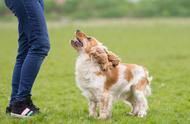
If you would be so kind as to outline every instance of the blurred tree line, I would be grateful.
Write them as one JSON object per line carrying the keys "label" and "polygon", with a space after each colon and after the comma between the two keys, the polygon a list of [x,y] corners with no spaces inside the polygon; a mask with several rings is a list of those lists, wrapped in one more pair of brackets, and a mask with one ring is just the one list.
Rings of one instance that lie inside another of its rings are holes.
{"label": "blurred tree line", "polygon": [[[60,15],[65,17],[72,18],[82,19],[85,18],[104,18],[125,17],[190,17],[190,0],[44,0],[46,8],[45,9],[46,15],[52,17],[59,16],[60,18]],[[9,15],[9,11],[5,8],[4,1],[2,0],[0,2],[0,17],[4,16]]]}

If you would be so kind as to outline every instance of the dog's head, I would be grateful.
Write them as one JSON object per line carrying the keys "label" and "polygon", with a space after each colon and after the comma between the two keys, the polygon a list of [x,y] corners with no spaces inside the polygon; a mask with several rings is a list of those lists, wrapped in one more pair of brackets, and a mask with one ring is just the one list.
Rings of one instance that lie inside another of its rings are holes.
{"label": "dog's head", "polygon": [[84,33],[79,30],[77,30],[75,34],[77,39],[71,40],[71,45],[76,49],[79,54],[88,54],[90,58],[94,59],[101,67],[103,71],[106,71],[112,68],[117,66],[120,62],[120,61],[119,57],[115,55],[115,54],[107,50],[108,49],[99,42],[99,41],[92,37],[88,36]]}
{"label": "dog's head", "polygon": [[75,34],[76,35],[76,39],[75,40],[71,40],[71,44],[73,47],[74,48],[80,53],[81,52],[90,53],[91,48],[92,48],[98,45],[99,44],[100,44],[95,38],[88,36],[84,33],[79,30],[77,30]]}

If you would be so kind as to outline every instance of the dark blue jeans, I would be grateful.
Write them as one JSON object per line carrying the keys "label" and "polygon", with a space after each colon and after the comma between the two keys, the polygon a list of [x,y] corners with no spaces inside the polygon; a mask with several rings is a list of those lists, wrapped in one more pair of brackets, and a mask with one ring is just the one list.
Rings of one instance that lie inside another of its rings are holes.
{"label": "dark blue jeans", "polygon": [[43,0],[5,0],[5,2],[7,6],[15,15],[18,19],[19,24],[18,29],[19,33],[18,46],[19,44],[18,52],[12,78],[12,92],[11,96],[10,105],[11,105],[16,101],[20,101],[25,100],[26,97],[31,96],[31,92],[33,84],[40,69],[40,67],[45,57],[48,53],[50,48],[50,46],[47,28],[45,19],[44,14],[44,4]]}

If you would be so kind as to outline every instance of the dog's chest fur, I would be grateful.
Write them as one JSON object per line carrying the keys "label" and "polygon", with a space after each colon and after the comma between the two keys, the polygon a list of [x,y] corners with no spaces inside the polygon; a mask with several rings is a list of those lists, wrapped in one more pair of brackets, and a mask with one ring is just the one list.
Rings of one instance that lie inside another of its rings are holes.
{"label": "dog's chest fur", "polygon": [[97,75],[98,72],[100,72],[100,68],[98,64],[97,64],[91,60],[87,54],[83,54],[79,56],[76,63],[76,79],[78,87],[82,90],[84,96],[85,96],[91,99],[98,100],[100,98],[103,91],[104,83],[106,79],[106,77],[105,76]]}

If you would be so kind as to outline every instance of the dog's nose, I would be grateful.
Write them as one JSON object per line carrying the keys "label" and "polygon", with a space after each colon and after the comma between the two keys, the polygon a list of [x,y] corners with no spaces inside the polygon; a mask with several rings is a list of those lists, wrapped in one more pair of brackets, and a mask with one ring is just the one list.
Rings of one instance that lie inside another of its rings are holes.
{"label": "dog's nose", "polygon": [[80,32],[79,28],[78,30],[77,28],[76,32]]}

